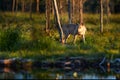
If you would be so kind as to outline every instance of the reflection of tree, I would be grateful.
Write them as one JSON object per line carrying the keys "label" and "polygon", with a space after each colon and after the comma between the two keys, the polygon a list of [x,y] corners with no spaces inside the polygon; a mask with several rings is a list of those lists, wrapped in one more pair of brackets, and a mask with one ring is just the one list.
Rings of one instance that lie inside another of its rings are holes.
{"label": "reflection of tree", "polygon": [[1,73],[0,74],[0,79],[33,79],[33,76],[31,75],[32,74],[27,71],[21,70],[23,71],[19,70],[21,71],[17,71],[9,68],[4,67],[6,68],[0,68]]}
{"label": "reflection of tree", "polygon": [[74,78],[73,73],[76,71],[67,71],[67,72],[63,70],[57,69],[47,69],[49,70],[45,69],[44,70],[38,69],[40,70],[35,70],[37,71],[31,74],[35,74],[33,75],[38,79],[42,79],[40,78],[45,79],[85,79],[83,78],[91,79],[89,78],[98,79],[110,79],[110,78],[114,79],[117,77],[115,76],[114,75],[111,71],[111,73],[99,73],[100,71],[97,72],[97,69],[95,72],[95,69],[87,69],[83,71],[78,71],[77,74],[79,76],[75,77]]}
{"label": "reflection of tree", "polygon": [[[81,71],[77,71],[71,70],[73,71],[67,71],[59,69],[49,69],[51,68],[47,69],[43,69],[42,70],[40,69],[31,70],[33,71],[31,73],[28,71],[21,70],[15,71],[8,68],[2,68],[4,69],[0,69],[0,71],[4,71],[0,73],[0,79],[42,79],[40,78],[45,79],[57,79],[55,78],[60,79],[69,79],[67,78],[72,79],[82,79],[86,78],[90,79],[88,78],[93,78],[93,77],[97,79],[108,79],[113,78],[113,79],[117,78],[115,79],[120,79],[120,74],[118,74],[114,76],[115,73],[112,73],[115,71],[110,70],[112,71],[108,73],[106,72],[101,72],[101,69],[95,69],[91,68],[82,70]],[[73,75],[75,71],[77,73],[77,77],[74,77]]]}

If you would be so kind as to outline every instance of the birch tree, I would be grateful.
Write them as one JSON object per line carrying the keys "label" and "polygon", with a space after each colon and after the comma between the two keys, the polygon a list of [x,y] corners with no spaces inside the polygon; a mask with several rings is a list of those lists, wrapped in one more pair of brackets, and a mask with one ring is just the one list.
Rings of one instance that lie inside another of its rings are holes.
{"label": "birch tree", "polygon": [[102,34],[103,30],[103,0],[100,0],[100,31]]}
{"label": "birch tree", "polygon": [[58,9],[56,0],[53,0],[55,12],[55,14],[58,26],[57,26],[60,37],[61,42],[64,43],[63,36],[63,32],[60,21]]}

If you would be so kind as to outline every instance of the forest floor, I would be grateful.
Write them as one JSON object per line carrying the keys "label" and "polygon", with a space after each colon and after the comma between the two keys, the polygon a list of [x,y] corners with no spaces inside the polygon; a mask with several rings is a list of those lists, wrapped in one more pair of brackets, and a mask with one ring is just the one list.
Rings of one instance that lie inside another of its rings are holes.
{"label": "forest floor", "polygon": [[[120,14],[112,14],[109,19],[109,23],[107,25],[106,20],[106,16],[104,16],[104,28],[103,33],[100,33],[99,15],[97,14],[84,14],[84,18],[85,24],[87,28],[86,37],[86,42],[85,44],[83,43],[81,38],[78,38],[75,44],[72,44],[72,42],[73,36],[70,37],[67,44],[64,45],[59,42],[59,35],[57,31],[57,29],[54,24],[54,21],[52,16],[51,14],[50,32],[48,33],[45,32],[45,14],[33,14],[32,16],[32,20],[29,19],[29,13],[20,13],[20,12],[13,14],[9,12],[2,13],[1,11],[0,16],[0,59],[13,58],[23,58],[41,60],[49,60],[53,61],[61,57],[76,57],[81,56],[86,58],[102,57],[107,57],[108,59],[112,59],[118,57],[120,57]],[[62,23],[64,24],[68,22],[67,15],[67,14],[62,15],[64,16],[61,20]]]}

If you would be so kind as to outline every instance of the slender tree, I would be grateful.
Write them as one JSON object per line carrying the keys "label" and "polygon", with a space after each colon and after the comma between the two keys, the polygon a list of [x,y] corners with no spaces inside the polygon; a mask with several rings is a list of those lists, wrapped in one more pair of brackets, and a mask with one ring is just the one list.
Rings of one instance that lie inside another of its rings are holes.
{"label": "slender tree", "polygon": [[110,13],[109,1],[110,0],[106,0],[106,7],[107,11],[106,9],[107,13],[106,11],[107,17],[107,25],[109,23],[109,19]]}
{"label": "slender tree", "polygon": [[30,18],[32,21],[32,0],[30,0],[30,6],[29,4],[30,10],[29,9],[30,14]]}
{"label": "slender tree", "polygon": [[22,2],[22,12],[26,11],[25,10],[25,0],[21,0]]}
{"label": "slender tree", "polygon": [[68,0],[68,14],[69,20],[69,24],[71,24],[71,2],[72,1]]}
{"label": "slender tree", "polygon": [[63,36],[63,32],[60,21],[58,9],[56,0],[53,0],[54,4],[55,14],[58,26],[57,26],[60,37],[61,42],[64,43]]}
{"label": "slender tree", "polygon": [[52,0],[46,0],[46,32],[49,32],[50,22],[50,1]]}
{"label": "slender tree", "polygon": [[102,34],[103,30],[103,0],[100,0],[100,31]]}
{"label": "slender tree", "polygon": [[62,14],[62,1],[64,0],[58,0],[58,6],[59,14]]}
{"label": "slender tree", "polygon": [[15,4],[15,0],[13,0],[12,7],[12,11],[14,14]]}
{"label": "slender tree", "polygon": [[39,12],[39,6],[40,0],[36,0],[37,5],[36,6],[36,10],[38,14]]}
{"label": "slender tree", "polygon": [[72,0],[72,13],[71,11],[72,15],[72,23],[74,23],[74,19],[75,9],[75,2],[76,1]]}
{"label": "slender tree", "polygon": [[78,1],[80,2],[79,5],[79,9],[80,15],[79,13],[80,20],[79,18],[80,23],[83,23],[83,0]]}
{"label": "slender tree", "polygon": [[18,0],[16,0],[16,13],[18,10]]}
{"label": "slender tree", "polygon": [[52,6],[51,4],[52,11],[51,9],[52,15],[54,15],[54,4],[52,0],[51,2]]}
{"label": "slender tree", "polygon": [[18,0],[15,0],[16,4],[15,5],[15,12],[14,16],[15,14],[14,19],[17,20],[16,18],[18,9]]}

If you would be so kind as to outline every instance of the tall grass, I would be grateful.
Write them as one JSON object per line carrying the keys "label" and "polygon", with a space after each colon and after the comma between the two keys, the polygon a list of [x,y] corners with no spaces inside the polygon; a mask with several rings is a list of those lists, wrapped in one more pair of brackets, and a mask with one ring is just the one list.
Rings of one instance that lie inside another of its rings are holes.
{"label": "tall grass", "polygon": [[[102,34],[100,33],[99,22],[99,15],[97,14],[84,14],[84,18],[85,24],[87,28],[86,37],[86,41],[85,45],[82,41],[81,37],[77,39],[77,40],[76,44],[72,44],[73,35],[69,39],[69,43],[64,45],[62,45],[59,41],[59,35],[57,30],[53,24],[54,24],[53,16],[51,14],[51,24],[50,28],[51,28],[50,32],[47,34],[45,31],[45,15],[43,14],[33,14],[33,20],[29,20],[29,14],[27,13],[17,13],[15,22],[13,18],[14,16],[14,15],[10,13],[5,13],[6,16],[5,16],[0,19],[0,26],[2,27],[0,33],[2,33],[1,39],[3,39],[0,42],[3,46],[1,47],[8,47],[8,51],[9,47],[12,48],[9,52],[5,50],[6,48],[1,51],[0,50],[0,55],[4,57],[5,58],[17,57],[30,58],[38,59],[40,60],[49,59],[53,60],[59,57],[71,56],[75,56],[94,57],[107,56],[111,57],[112,56],[116,57],[120,57],[120,30],[119,26],[120,24],[119,19],[120,21],[120,15],[111,15],[109,24],[107,24],[104,22],[104,31]],[[67,17],[65,16],[66,17],[62,17],[62,24],[67,23]],[[19,32],[16,33],[16,32],[15,28],[18,27],[19,27]],[[6,33],[5,29],[8,28],[9,26],[10,31],[9,31]],[[12,25],[14,28],[11,32],[11,27]],[[11,33],[15,35],[13,35],[13,39],[10,34]],[[104,21],[106,20],[106,17],[104,15]],[[17,50],[15,50],[15,47],[17,47]],[[4,23],[2,20],[6,20],[5,21]],[[4,37],[6,38],[2,38],[2,36]],[[62,15],[63,16],[67,14]],[[6,21],[7,20],[8,18],[8,21]],[[10,21],[9,20],[13,19]],[[5,23],[5,28],[4,26]],[[4,42],[5,44],[2,43]],[[19,40],[18,38],[19,36]]]}

